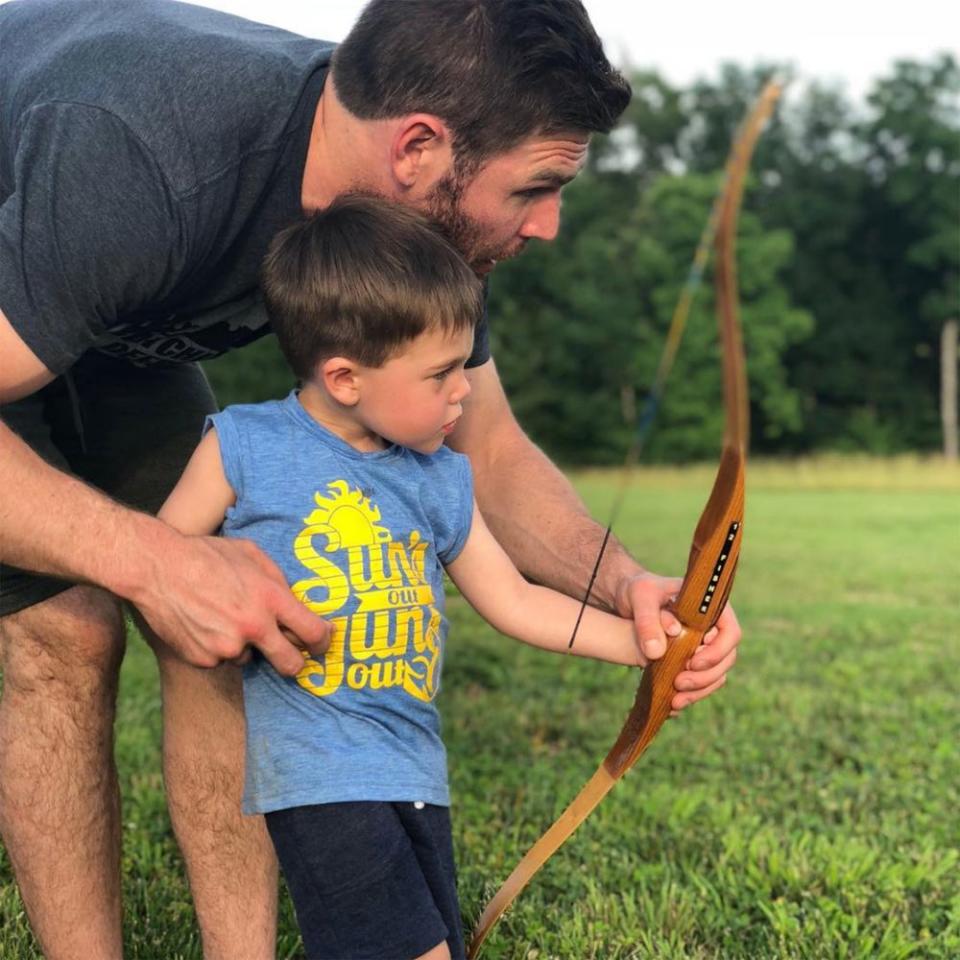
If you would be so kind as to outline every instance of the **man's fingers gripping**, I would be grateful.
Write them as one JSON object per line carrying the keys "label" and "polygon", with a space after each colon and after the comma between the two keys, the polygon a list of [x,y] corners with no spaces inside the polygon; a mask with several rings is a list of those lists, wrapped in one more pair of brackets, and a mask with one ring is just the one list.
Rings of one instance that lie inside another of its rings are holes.
{"label": "man's fingers gripping", "polygon": [[259,640],[256,645],[266,658],[281,675],[292,677],[297,675],[303,667],[304,659],[304,654],[283,635],[279,628],[275,628]]}
{"label": "man's fingers gripping", "polygon": [[320,655],[326,652],[332,638],[332,625],[310,611],[291,594],[286,592],[277,611],[277,620],[284,634],[289,638],[290,642],[314,655]]}

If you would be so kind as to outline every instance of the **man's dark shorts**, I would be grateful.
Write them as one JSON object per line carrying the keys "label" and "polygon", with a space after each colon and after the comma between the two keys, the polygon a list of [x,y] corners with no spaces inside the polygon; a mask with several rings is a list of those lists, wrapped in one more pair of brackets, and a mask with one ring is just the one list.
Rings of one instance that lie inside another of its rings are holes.
{"label": "man's dark shorts", "polygon": [[446,807],[406,802],[348,802],[299,807],[267,813],[265,818],[294,904],[308,960],[412,960],[446,940],[452,960],[464,960],[465,954],[457,892],[449,811]]}
{"label": "man's dark shorts", "polygon": [[[115,499],[136,508],[155,514],[176,482],[200,438],[205,416],[216,409],[214,396],[198,364],[142,368],[95,353],[88,353],[68,372],[34,394],[19,401],[4,405],[0,414],[4,422],[48,462],[90,483]],[[36,575],[0,564],[0,617],[21,610],[71,587],[71,582]],[[108,542],[98,546],[110,550]]]}

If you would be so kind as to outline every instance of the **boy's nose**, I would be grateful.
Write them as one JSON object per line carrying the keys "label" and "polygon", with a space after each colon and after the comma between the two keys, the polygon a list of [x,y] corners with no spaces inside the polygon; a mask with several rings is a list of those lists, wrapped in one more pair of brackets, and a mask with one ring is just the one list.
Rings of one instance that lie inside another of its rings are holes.
{"label": "boy's nose", "polygon": [[464,372],[461,371],[455,387],[450,396],[450,403],[459,403],[469,395],[472,389],[469,380]]}

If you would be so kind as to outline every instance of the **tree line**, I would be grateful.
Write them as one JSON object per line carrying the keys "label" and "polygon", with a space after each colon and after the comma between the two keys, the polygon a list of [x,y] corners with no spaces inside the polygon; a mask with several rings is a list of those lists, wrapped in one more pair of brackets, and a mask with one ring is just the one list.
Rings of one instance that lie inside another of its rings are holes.
{"label": "tree line", "polygon": [[[898,61],[869,91],[865,104],[854,104],[838,89],[818,84],[794,85],[760,140],[748,182],[738,231],[738,273],[750,392],[753,451],[774,456],[847,449],[881,454],[941,450],[943,443],[941,372],[958,359],[940,356],[945,328],[960,312],[960,66],[946,53],[928,62]],[[639,407],[653,379],[667,328],[715,194],[736,128],[768,76],[789,73],[772,65],[745,69],[733,65],[685,90],[674,87],[654,71],[632,71],[633,100],[618,129],[592,146],[587,169],[565,192],[561,236],[552,244],[531,244],[522,257],[499,266],[490,280],[489,310],[494,355],[517,417],[538,443],[564,464],[615,464],[625,457]],[[722,428],[720,368],[710,268],[699,290],[644,459],[681,462],[715,457]],[[290,384],[270,339],[207,365],[223,403],[281,394]]]}

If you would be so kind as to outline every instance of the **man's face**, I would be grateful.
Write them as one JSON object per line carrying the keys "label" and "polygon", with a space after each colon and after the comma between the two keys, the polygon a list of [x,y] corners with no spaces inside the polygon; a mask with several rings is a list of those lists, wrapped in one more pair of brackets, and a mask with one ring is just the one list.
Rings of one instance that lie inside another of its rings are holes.
{"label": "man's face", "polygon": [[427,212],[439,225],[480,276],[488,273],[497,262],[518,255],[529,239],[553,240],[558,230],[562,187],[577,175],[586,161],[588,136],[576,133],[530,138],[519,145],[486,161],[477,173],[464,181],[451,172],[436,184],[427,198]]}

